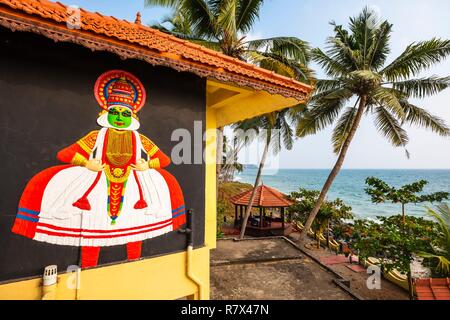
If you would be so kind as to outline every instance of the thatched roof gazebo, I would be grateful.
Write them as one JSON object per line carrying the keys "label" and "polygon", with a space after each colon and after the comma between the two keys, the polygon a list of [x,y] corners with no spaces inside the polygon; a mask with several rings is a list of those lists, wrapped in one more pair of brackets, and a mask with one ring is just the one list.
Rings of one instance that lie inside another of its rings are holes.
{"label": "thatched roof gazebo", "polygon": [[[288,234],[291,227],[290,223],[285,222],[285,208],[286,208],[293,204],[285,195],[277,190],[262,184],[261,186],[257,187],[255,196],[252,207],[259,210],[259,215],[252,211],[248,221],[245,234],[251,236],[259,237],[272,236],[280,236]],[[236,228],[241,226],[245,212],[248,206],[253,189],[234,196],[230,198],[231,203],[233,203],[235,207],[235,216],[234,225]]]}

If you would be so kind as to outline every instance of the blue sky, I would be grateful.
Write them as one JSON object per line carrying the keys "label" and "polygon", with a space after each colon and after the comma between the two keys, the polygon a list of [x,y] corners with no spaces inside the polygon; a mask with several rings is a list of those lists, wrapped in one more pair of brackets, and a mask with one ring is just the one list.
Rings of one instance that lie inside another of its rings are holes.
{"label": "blue sky", "polygon": [[[450,39],[450,0],[374,0],[370,1],[356,0],[267,0],[263,7],[258,21],[249,35],[252,38],[264,38],[274,36],[295,36],[307,41],[314,47],[324,47],[325,39],[332,34],[332,28],[328,23],[333,20],[340,24],[347,24],[349,17],[358,14],[364,6],[372,6],[382,18],[394,24],[391,46],[392,50],[391,59],[400,54],[409,43],[436,37]],[[450,168],[450,138],[442,138],[422,129],[408,128],[410,142],[407,148],[412,157],[408,160],[403,149],[395,149],[375,130],[371,118],[367,117],[363,122],[350,148],[344,167],[353,168]],[[282,151],[279,157],[279,165],[284,168],[329,168],[334,164],[335,156],[332,152],[330,140],[332,130],[325,130],[319,134],[297,141],[292,151]],[[67,4],[77,5],[91,11],[96,11],[134,22],[136,12],[141,11],[143,23],[152,23],[169,13],[169,9],[155,8],[144,8],[143,0],[134,1],[110,0],[62,0]],[[415,102],[450,123],[450,88],[435,97]],[[450,58],[432,70],[427,74],[450,75]],[[256,158],[249,157],[250,162],[256,162]]]}

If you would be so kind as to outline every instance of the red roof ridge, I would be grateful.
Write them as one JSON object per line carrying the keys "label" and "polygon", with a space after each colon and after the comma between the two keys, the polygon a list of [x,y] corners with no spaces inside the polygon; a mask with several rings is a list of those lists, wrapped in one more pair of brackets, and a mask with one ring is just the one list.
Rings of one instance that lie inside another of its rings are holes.
{"label": "red roof ridge", "polygon": [[450,300],[450,278],[427,278],[425,279],[415,279],[414,283],[417,295],[419,300]]}

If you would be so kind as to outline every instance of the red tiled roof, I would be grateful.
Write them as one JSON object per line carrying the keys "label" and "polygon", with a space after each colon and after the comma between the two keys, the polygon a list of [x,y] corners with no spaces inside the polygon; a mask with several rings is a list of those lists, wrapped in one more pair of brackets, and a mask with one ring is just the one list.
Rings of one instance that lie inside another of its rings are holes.
{"label": "red tiled roof", "polygon": [[[257,188],[255,198],[253,202],[253,207],[266,207],[270,208],[281,207],[288,207],[294,203],[286,198],[286,196],[277,190],[264,185],[262,185]],[[234,196],[230,198],[231,202],[236,205],[248,205],[253,189],[252,189],[239,194]]]}
{"label": "red tiled roof", "polygon": [[419,279],[415,280],[416,291],[418,300],[450,300],[450,278],[442,278],[440,279],[432,278],[430,279]]}
{"label": "red tiled roof", "polygon": [[186,71],[221,81],[234,83],[240,86],[246,86],[276,94],[280,94],[286,97],[292,97],[300,101],[306,100],[313,87],[286,77],[282,76],[198,45],[175,37],[146,26],[140,24],[139,19],[134,23],[80,9],[79,29],[68,28],[67,22],[73,14],[69,7],[63,4],[46,0],[0,0],[0,24],[13,30],[28,31],[38,33],[58,41],[67,41],[77,43],[93,50],[104,50],[116,53],[123,58],[136,58],[144,60],[154,65],[162,65],[174,68],[179,71]]}

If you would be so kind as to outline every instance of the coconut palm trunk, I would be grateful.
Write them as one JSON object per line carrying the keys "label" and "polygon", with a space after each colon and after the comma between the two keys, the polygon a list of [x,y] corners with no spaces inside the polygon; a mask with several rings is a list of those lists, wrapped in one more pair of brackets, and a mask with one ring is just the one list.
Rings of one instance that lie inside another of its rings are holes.
{"label": "coconut palm trunk", "polygon": [[352,141],[354,137],[361,120],[366,107],[367,99],[366,95],[359,98],[359,106],[354,120],[352,126],[340,152],[336,162],[325,183],[322,189],[318,199],[312,211],[309,215],[304,228],[301,235],[300,240],[301,242],[305,242],[307,238],[307,231],[310,230],[315,218],[319,211],[321,206],[324,201],[329,190],[334,180],[340,171],[346,156],[347,152]]}
{"label": "coconut palm trunk", "polygon": [[243,239],[245,235],[245,232],[249,217],[253,206],[253,202],[255,198],[256,194],[256,190],[260,183],[261,179],[262,170],[264,167],[267,157],[269,149],[271,138],[271,130],[268,130],[267,134],[266,141],[263,153],[261,160],[256,177],[255,182],[247,208],[241,225],[240,239]]}
{"label": "coconut palm trunk", "polygon": [[406,225],[406,216],[405,209],[405,205],[406,204],[402,203],[402,214],[403,224]]}

